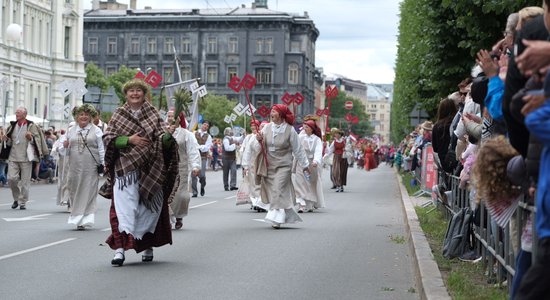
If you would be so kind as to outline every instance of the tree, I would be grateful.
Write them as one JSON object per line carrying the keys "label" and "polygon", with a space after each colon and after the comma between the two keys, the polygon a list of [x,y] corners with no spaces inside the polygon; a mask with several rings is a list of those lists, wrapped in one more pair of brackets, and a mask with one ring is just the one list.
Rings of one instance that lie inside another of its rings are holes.
{"label": "tree", "polygon": [[392,140],[397,143],[410,129],[408,116],[417,103],[433,118],[440,100],[455,91],[459,82],[470,75],[471,68],[475,63],[475,54],[481,49],[490,49],[502,36],[507,17],[510,13],[519,11],[522,7],[540,5],[541,0],[528,0],[524,1],[504,0],[471,1],[466,0],[405,0],[401,3],[395,80],[391,124]]}
{"label": "tree", "polygon": [[119,98],[121,103],[125,103],[125,96],[122,90],[123,85],[128,81],[134,78],[138,71],[134,69],[130,69],[123,65],[117,72],[109,76],[108,79],[109,85],[114,87],[116,93]]}
{"label": "tree", "polygon": [[[205,120],[208,120],[212,123],[211,126],[216,126],[220,129],[220,133],[223,134],[223,129],[232,126],[225,122],[224,119],[226,115],[230,115],[233,113],[233,109],[237,103],[236,101],[231,101],[227,99],[227,97],[208,93],[199,104],[199,110]],[[234,126],[242,126],[244,122],[244,117],[240,115],[233,123]],[[249,125],[245,124],[248,129]]]}
{"label": "tree", "polygon": [[[329,119],[329,128],[337,127],[344,130],[348,129],[352,131],[352,132],[361,136],[371,135],[373,131],[372,127],[365,109],[365,105],[358,99],[347,95],[345,92],[339,91],[337,97],[331,100],[330,114]],[[355,124],[348,123],[345,117],[348,113],[358,117],[360,121],[359,123]],[[345,109],[345,102],[352,101],[353,102],[353,107],[350,111]],[[328,106],[327,102],[324,106]]]}
{"label": "tree", "polygon": [[102,92],[106,92],[109,87],[109,84],[106,78],[105,78],[103,70],[96,66],[93,62],[90,62],[86,64],[85,71],[86,75],[85,82],[87,87],[91,87],[94,86],[99,87]]}

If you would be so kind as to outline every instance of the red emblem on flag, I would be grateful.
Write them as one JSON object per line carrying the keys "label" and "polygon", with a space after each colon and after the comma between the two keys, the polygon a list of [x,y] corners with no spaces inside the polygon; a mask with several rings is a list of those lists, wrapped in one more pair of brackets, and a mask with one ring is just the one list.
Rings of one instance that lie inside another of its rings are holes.
{"label": "red emblem on flag", "polygon": [[134,79],[144,79],[146,77],[144,73],[142,71],[138,71],[136,75],[135,74]]}
{"label": "red emblem on flag", "polygon": [[270,110],[267,106],[263,105],[257,109],[258,114],[264,118],[268,117],[270,113]]}
{"label": "red emblem on flag", "polygon": [[326,98],[329,99],[334,99],[338,94],[338,89],[334,86],[328,86],[325,91]]}
{"label": "red emblem on flag", "polygon": [[153,70],[151,70],[147,76],[144,81],[154,88],[156,88],[162,81],[162,76]]}
{"label": "red emblem on flag", "polygon": [[233,76],[230,80],[228,84],[229,87],[236,92],[240,92],[241,89],[244,88],[248,90],[252,89],[255,85],[256,81],[255,77],[251,76],[250,74],[246,73],[242,80],[237,76]]}

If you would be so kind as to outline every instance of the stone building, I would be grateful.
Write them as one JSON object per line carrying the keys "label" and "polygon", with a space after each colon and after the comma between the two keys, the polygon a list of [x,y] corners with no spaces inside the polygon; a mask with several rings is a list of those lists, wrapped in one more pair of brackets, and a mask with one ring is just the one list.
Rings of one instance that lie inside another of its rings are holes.
{"label": "stone building", "polygon": [[[75,0],[56,1],[50,0],[3,0],[0,9],[0,83],[0,93],[1,115],[13,115],[17,106],[26,106],[29,116],[43,117],[46,109],[49,122],[43,125],[53,125],[59,128],[65,119],[62,108],[67,103],[73,106],[82,102],[70,96],[65,98],[58,87],[65,80],[85,79],[84,60],[82,54],[82,34],[83,30],[82,15],[82,2]],[[20,29],[22,33],[20,38],[10,40],[8,27]]]}
{"label": "stone building", "polygon": [[[269,107],[275,103],[281,103],[281,99],[286,92],[293,95],[299,91],[306,99],[298,108],[298,115],[314,113],[315,57],[315,43],[320,33],[306,12],[302,15],[270,10],[267,6],[267,1],[256,0],[251,7],[242,6],[233,8],[200,9],[196,8],[168,9],[136,9],[136,1],[131,1],[129,9],[100,9],[101,2],[94,1],[92,9],[84,13],[84,56],[87,62],[93,62],[106,72],[106,76],[115,72],[123,65],[144,70],[154,70],[163,76],[165,85],[179,81],[178,73],[182,81],[198,77],[209,92],[237,99],[242,103],[246,101],[244,92],[236,93],[227,86],[232,76],[243,77],[247,72],[256,78],[257,84],[248,94],[256,109],[263,105]],[[175,56],[178,60],[179,74],[175,62]]]}
{"label": "stone building", "polygon": [[367,84],[367,94],[366,111],[372,124],[374,129],[374,133],[380,136],[382,142],[387,143],[391,142],[390,135],[390,123],[391,105],[393,90],[393,85],[389,84]]}

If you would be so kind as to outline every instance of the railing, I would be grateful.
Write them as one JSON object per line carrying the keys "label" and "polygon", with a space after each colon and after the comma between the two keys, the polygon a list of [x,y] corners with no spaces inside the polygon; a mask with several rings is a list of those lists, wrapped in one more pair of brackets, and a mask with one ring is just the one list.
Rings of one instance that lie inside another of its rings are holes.
{"label": "railing", "polygon": [[[529,214],[533,214],[533,221],[535,217],[535,208],[527,202],[529,195],[522,195],[518,207],[508,226],[501,228],[492,219],[482,200],[479,206],[480,219],[479,226],[474,225],[474,251],[481,256],[481,262],[485,266],[487,277],[500,284],[506,281],[510,292],[512,285],[512,279],[515,273],[515,258],[521,246],[521,235]],[[432,194],[432,201],[425,202],[424,207],[434,204],[434,209],[442,208],[448,221],[464,207],[473,207],[469,189],[460,187],[460,178],[445,172],[439,167],[435,167],[440,165],[432,150],[431,144],[426,144],[422,150],[421,165],[413,173],[421,188],[414,196],[421,196],[425,194]],[[446,186],[446,201],[437,196],[433,189],[436,184]],[[533,227],[533,237],[532,260],[535,256],[537,238]],[[406,171],[410,171],[410,162],[404,159],[403,163]],[[513,233],[511,227],[516,227]]]}

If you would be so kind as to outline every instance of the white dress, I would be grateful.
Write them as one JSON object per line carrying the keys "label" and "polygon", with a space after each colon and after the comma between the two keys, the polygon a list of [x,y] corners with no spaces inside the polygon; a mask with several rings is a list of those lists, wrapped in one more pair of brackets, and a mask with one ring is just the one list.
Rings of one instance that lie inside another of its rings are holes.
{"label": "white dress", "polygon": [[191,170],[195,169],[200,170],[201,166],[201,157],[198,148],[199,146],[194,134],[184,128],[177,128],[173,135],[178,145],[179,163],[178,162],[179,178],[179,185],[173,201],[170,205],[172,212],[172,218],[182,218],[188,214],[188,209],[190,201],[189,182],[189,177]]}
{"label": "white dress", "polygon": [[69,201],[71,212],[67,223],[87,227],[94,225],[99,177],[97,170],[97,164],[104,164],[104,149],[101,130],[96,126],[90,123],[86,127],[82,128],[77,125],[73,127],[68,131],[67,136],[69,144],[67,160],[68,166],[67,182],[70,196]]}
{"label": "white dress", "polygon": [[[304,174],[303,169],[298,167],[293,177],[293,182],[296,193],[296,202],[306,210],[310,211],[316,208],[321,208],[325,207],[324,196],[322,186],[321,173],[322,167],[321,163],[322,159],[322,142],[320,138],[313,134],[309,135],[301,133],[298,138],[304,149],[310,165],[310,179],[308,181]],[[311,167],[312,162],[317,163],[317,167]]]}

